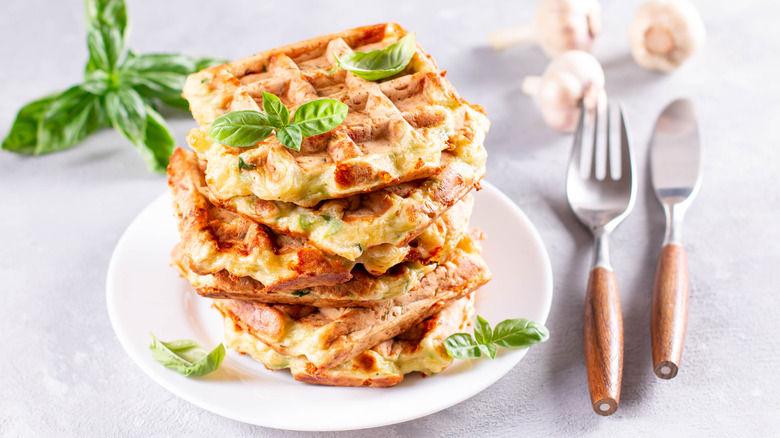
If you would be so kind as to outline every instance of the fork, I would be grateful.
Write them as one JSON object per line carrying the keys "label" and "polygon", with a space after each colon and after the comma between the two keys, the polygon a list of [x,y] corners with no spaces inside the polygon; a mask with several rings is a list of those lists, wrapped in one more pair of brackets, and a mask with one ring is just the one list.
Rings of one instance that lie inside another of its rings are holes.
{"label": "fork", "polygon": [[[586,364],[592,407],[597,414],[608,416],[618,409],[621,386],[623,358],[623,330],[621,310],[616,278],[609,258],[609,237],[618,224],[631,212],[636,195],[636,183],[622,107],[617,108],[620,115],[620,174],[615,177],[610,161],[616,161],[610,142],[610,107],[603,102],[594,113],[589,114],[583,105],[568,167],[566,183],[567,200],[572,210],[581,223],[589,229],[593,235],[595,245],[593,262],[586,289],[584,328],[584,337]],[[597,145],[605,146],[606,173],[603,178],[597,177]],[[592,131],[592,159],[589,168],[582,163],[584,143],[590,141],[586,132]],[[599,135],[600,130],[606,131]]]}

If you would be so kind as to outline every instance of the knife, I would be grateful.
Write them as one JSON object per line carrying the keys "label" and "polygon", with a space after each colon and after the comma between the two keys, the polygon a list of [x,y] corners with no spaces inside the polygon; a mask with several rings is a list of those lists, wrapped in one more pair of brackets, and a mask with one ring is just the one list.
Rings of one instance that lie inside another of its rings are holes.
{"label": "knife", "polygon": [[663,207],[666,218],[665,236],[658,262],[654,283],[651,316],[652,358],[654,374],[663,379],[670,379],[676,376],[679,368],[683,347],[687,322],[689,287],[689,280],[686,253],[682,245],[682,226],[684,215],[696,194],[700,185],[701,149],[696,115],[693,103],[686,99],[678,99],[669,104],[658,118],[650,145],[651,177],[656,195]]}

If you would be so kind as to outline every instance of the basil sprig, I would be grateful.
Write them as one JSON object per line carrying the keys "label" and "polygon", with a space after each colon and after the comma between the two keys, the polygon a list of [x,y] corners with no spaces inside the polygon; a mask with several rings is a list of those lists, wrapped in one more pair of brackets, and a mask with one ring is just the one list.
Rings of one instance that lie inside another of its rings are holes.
{"label": "basil sprig", "polygon": [[8,134],[2,143],[2,149],[23,154],[37,155],[64,150],[72,147],[103,126],[111,126],[127,138],[138,150],[151,170],[164,171],[175,145],[175,140],[167,124],[158,111],[159,103],[187,111],[189,105],[180,95],[187,76],[191,73],[224,62],[210,58],[194,58],[173,54],[139,55],[126,49],[127,11],[123,0],[86,0],[88,60],[85,69],[84,82],[61,92],[55,93],[29,103],[20,109]]}
{"label": "basil sprig", "polygon": [[223,360],[225,355],[225,349],[223,344],[219,344],[216,348],[209,353],[201,346],[197,342],[190,340],[179,340],[168,342],[161,341],[151,334],[152,340],[150,347],[154,359],[166,367],[174,370],[185,376],[199,377],[210,373],[214,371],[219,367]]}
{"label": "basil sprig", "polygon": [[211,125],[208,134],[211,139],[223,145],[234,147],[250,147],[266,139],[274,132],[278,141],[288,148],[296,151],[300,150],[303,137],[308,137],[328,132],[342,123],[346,118],[348,111],[348,106],[342,102],[331,99],[320,99],[308,102],[298,107],[291,120],[289,111],[276,95],[263,91],[262,95],[264,112],[249,110],[231,112],[218,117]]}
{"label": "basil sprig", "polygon": [[335,59],[340,67],[365,80],[374,81],[382,79],[393,75],[404,69],[408,64],[414,55],[416,47],[414,34],[409,34],[387,47],[383,49],[374,50],[369,52],[363,52],[357,51],[346,54],[340,58],[334,54]]}
{"label": "basil sprig", "polygon": [[474,331],[474,336],[464,333],[457,333],[450,336],[445,340],[445,347],[450,356],[457,359],[471,359],[481,357],[483,353],[494,359],[498,348],[517,349],[526,347],[549,340],[549,331],[544,325],[525,319],[508,319],[500,322],[493,330],[486,320],[478,316]]}

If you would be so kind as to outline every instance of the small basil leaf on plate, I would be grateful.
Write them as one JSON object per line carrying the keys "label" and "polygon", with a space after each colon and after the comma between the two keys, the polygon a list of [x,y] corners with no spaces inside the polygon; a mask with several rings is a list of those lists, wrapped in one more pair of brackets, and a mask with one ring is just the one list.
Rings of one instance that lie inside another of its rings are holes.
{"label": "small basil leaf on plate", "polygon": [[445,339],[445,347],[450,357],[457,359],[471,359],[480,357],[482,353],[479,346],[471,335],[464,333],[456,333]]}
{"label": "small basil leaf on plate", "polygon": [[87,91],[80,86],[74,86],[55,97],[50,103],[43,114],[37,127],[37,143],[33,153],[36,155],[64,150],[73,146],[85,138],[101,126],[101,116],[99,102],[99,97]]}
{"label": "small basil leaf on plate", "polygon": [[503,321],[496,325],[493,334],[493,343],[499,346],[510,349],[527,347],[547,340],[549,337],[549,331],[545,326],[536,322],[530,320],[519,318],[521,319],[508,319]]}
{"label": "small basil leaf on plate", "polygon": [[276,130],[276,136],[278,141],[288,148],[296,151],[300,151],[302,140],[302,134],[299,125],[291,124]]}
{"label": "small basil leaf on plate", "polygon": [[2,149],[23,154],[34,154],[38,141],[38,124],[46,111],[58,94],[53,94],[31,102],[20,109],[14,121],[8,134],[2,143]]}
{"label": "small basil leaf on plate", "polygon": [[214,350],[208,352],[196,342],[191,340],[180,340],[168,342],[159,341],[152,333],[152,342],[150,346],[153,358],[166,367],[174,370],[185,376],[199,377],[210,373],[216,370],[220,365],[225,355],[225,349],[223,344],[219,344]]}
{"label": "small basil leaf on plate", "polygon": [[497,346],[494,344],[490,343],[486,344],[481,344],[480,342],[479,346],[480,350],[492,359],[494,359],[496,355],[497,350]]}
{"label": "small basil leaf on plate", "polygon": [[111,90],[103,97],[104,107],[107,114],[108,118],[113,126],[133,143],[143,142],[145,135],[147,119],[146,108],[145,103],[141,96],[133,88],[119,88],[121,89]]}
{"label": "small basil leaf on plate", "polygon": [[233,147],[245,147],[252,146],[259,142],[264,140],[272,134],[274,128],[266,115],[258,111],[246,110],[227,113],[217,118],[212,124],[209,130],[208,134],[211,139],[221,144]]}
{"label": "small basil leaf on plate", "polygon": [[475,326],[474,335],[476,341],[480,344],[487,344],[491,343],[492,335],[492,331],[489,324],[485,319],[480,316],[477,316],[477,321]]}
{"label": "small basil leaf on plate", "polygon": [[264,112],[273,126],[278,129],[282,128],[288,125],[290,121],[289,111],[279,98],[273,94],[263,91],[262,94],[263,101],[262,103]]}
{"label": "small basil leaf on plate", "polygon": [[299,126],[303,136],[308,137],[328,132],[340,125],[346,118],[349,109],[347,105],[342,102],[331,99],[320,99],[308,102],[296,109],[291,123]]}
{"label": "small basil leaf on plate", "polygon": [[380,49],[368,52],[352,52],[344,55],[340,58],[334,55],[339,66],[344,69],[365,80],[374,81],[389,77],[403,70],[408,64],[416,51],[416,47],[414,34],[409,34],[384,49]]}

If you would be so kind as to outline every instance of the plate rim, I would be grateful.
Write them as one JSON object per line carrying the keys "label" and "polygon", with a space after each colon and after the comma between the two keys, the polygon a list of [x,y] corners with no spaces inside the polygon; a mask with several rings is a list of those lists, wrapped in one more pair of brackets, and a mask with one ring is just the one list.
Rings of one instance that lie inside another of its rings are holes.
{"label": "plate rim", "polygon": [[[415,420],[442,411],[465,401],[493,385],[515,367],[528,352],[528,348],[506,352],[513,357],[511,363],[506,369],[495,373],[489,379],[485,379],[485,384],[464,392],[449,402],[426,409],[422,409],[414,415],[401,418],[393,418],[386,421],[356,421],[351,424],[337,427],[309,427],[255,420],[242,417],[223,409],[216,408],[197,397],[192,397],[179,391],[169,378],[164,378],[162,374],[148,366],[135,355],[135,346],[125,329],[119,329],[121,316],[117,313],[116,294],[112,293],[113,288],[112,279],[116,278],[118,252],[125,246],[129,236],[129,231],[144,217],[148,210],[156,208],[157,204],[170,197],[170,192],[166,191],[155,198],[141,210],[125,229],[115,246],[109,262],[106,278],[106,304],[112,328],[125,352],[142,371],[155,382],[176,396],[200,408],[232,420],[259,426],[283,430],[308,431],[343,431],[376,428]],[[484,179],[481,184],[483,190],[495,196],[503,206],[511,210],[522,223],[540,257],[543,267],[541,280],[546,286],[543,294],[542,313],[544,318],[538,318],[538,322],[545,324],[549,316],[554,291],[552,267],[548,252],[539,232],[525,213],[505,193]]]}

